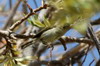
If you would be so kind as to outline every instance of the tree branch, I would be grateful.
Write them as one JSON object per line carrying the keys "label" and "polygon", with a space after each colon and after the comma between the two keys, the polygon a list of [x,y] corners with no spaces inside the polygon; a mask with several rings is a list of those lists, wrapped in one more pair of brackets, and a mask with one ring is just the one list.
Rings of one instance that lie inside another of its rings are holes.
{"label": "tree branch", "polygon": [[37,13],[35,12],[37,12],[48,7],[46,4],[42,7],[40,7],[34,10],[30,13],[28,14],[20,20],[14,23],[10,28],[11,32],[12,31],[19,25],[24,21],[32,15]]}

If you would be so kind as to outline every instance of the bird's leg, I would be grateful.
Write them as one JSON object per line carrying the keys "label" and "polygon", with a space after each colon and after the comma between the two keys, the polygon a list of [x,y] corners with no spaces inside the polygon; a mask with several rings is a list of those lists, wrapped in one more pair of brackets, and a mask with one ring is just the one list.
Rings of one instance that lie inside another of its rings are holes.
{"label": "bird's leg", "polygon": [[51,49],[52,51],[54,48],[53,44],[50,44],[49,46]]}
{"label": "bird's leg", "polygon": [[67,50],[66,43],[62,38],[59,38],[59,40],[62,44],[64,48],[65,52]]}

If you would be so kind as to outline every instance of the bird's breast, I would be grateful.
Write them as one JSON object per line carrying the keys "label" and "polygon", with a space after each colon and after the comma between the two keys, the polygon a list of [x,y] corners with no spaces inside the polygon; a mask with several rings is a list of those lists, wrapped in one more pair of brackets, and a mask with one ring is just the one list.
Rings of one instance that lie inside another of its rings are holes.
{"label": "bird's breast", "polygon": [[53,42],[61,37],[65,32],[63,29],[58,28],[55,28],[48,30],[43,33],[40,38],[41,40],[48,43],[49,42]]}

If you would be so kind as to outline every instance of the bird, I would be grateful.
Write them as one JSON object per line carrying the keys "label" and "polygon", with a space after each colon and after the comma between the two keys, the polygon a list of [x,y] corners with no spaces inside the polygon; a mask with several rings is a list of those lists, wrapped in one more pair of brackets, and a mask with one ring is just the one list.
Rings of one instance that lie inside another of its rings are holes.
{"label": "bird", "polygon": [[[52,28],[46,28],[42,30],[32,38],[38,38],[35,40],[38,40],[44,44],[45,45],[49,47],[52,47],[53,46],[52,43],[55,42],[55,41],[60,39],[61,37],[62,36],[69,30],[71,29],[71,25],[66,23],[67,24],[63,24],[65,25],[58,27],[60,26],[56,26]],[[65,47],[65,49],[66,49],[66,48]]]}

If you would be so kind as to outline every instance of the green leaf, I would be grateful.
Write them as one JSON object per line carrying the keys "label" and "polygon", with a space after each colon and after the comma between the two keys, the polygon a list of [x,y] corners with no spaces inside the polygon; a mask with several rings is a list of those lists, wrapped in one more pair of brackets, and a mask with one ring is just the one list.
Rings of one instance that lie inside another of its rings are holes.
{"label": "green leaf", "polygon": [[46,27],[51,27],[52,26],[49,21],[49,20],[44,17],[44,23]]}
{"label": "green leaf", "polygon": [[35,21],[34,24],[39,27],[44,27],[46,26],[39,21]]}
{"label": "green leaf", "polygon": [[0,63],[4,62],[5,60],[5,56],[1,55],[3,56],[0,56]]}
{"label": "green leaf", "polygon": [[14,66],[15,65],[13,61],[11,60],[9,60],[5,62],[4,65],[5,66]]}
{"label": "green leaf", "polygon": [[73,25],[73,28],[77,30],[80,34],[85,35],[86,33],[86,32],[88,25],[89,20],[87,19],[79,19],[75,25]]}
{"label": "green leaf", "polygon": [[31,16],[30,20],[29,18],[28,21],[29,23],[34,26],[40,27],[44,27],[46,26],[39,21],[37,16]]}
{"label": "green leaf", "polygon": [[45,25],[43,23],[38,20],[37,16],[33,17],[31,17],[32,21],[35,26],[41,27],[45,27]]}
{"label": "green leaf", "polygon": [[34,59],[37,59],[39,57],[35,56],[25,56],[27,57],[22,57],[18,58],[20,57],[14,59],[18,62],[18,65],[23,66],[27,66],[27,65],[29,62],[30,61]]}
{"label": "green leaf", "polygon": [[30,24],[34,26],[34,24],[31,19],[27,19],[27,20]]}

